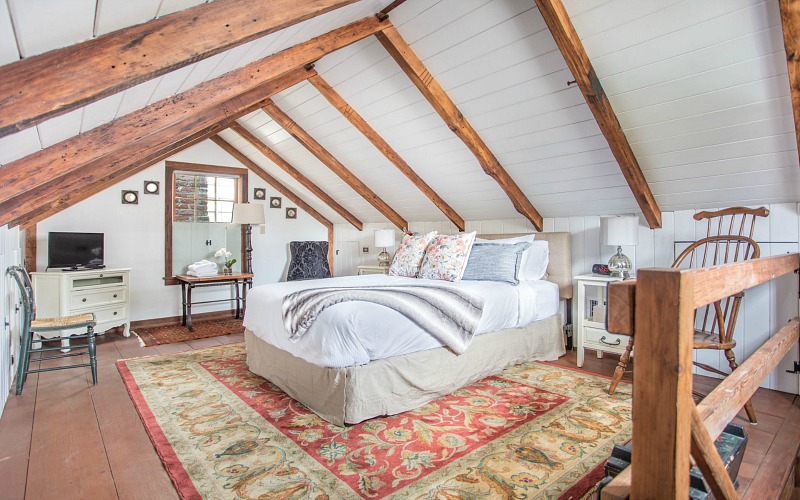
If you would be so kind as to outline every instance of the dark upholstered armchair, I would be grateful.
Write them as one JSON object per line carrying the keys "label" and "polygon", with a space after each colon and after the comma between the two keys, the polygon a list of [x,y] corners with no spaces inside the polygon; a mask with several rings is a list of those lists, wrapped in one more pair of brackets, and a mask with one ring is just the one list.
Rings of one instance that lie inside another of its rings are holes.
{"label": "dark upholstered armchair", "polygon": [[331,274],[328,259],[328,241],[292,241],[290,244],[291,259],[287,275],[287,281],[326,278],[330,278]]}

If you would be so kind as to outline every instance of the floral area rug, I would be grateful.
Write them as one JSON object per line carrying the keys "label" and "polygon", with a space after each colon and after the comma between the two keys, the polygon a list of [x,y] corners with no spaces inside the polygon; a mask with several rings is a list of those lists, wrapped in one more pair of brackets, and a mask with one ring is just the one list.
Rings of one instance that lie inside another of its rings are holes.
{"label": "floral area rug", "polygon": [[228,318],[227,319],[215,320],[197,321],[193,322],[193,329],[190,333],[187,326],[171,325],[148,328],[137,328],[133,333],[140,339],[140,343],[144,346],[150,346],[174,343],[239,333],[243,333],[244,329],[242,319]]}
{"label": "floral area rug", "polygon": [[234,344],[171,355],[118,361],[118,366],[129,392],[153,442],[182,498],[309,498],[318,499],[367,498],[580,498],[603,477],[602,467],[614,444],[626,442],[631,436],[631,385],[622,385],[613,397],[606,394],[608,379],[542,363],[522,364],[473,384],[409,412],[342,427],[327,423],[264,379],[247,371],[244,344]]}

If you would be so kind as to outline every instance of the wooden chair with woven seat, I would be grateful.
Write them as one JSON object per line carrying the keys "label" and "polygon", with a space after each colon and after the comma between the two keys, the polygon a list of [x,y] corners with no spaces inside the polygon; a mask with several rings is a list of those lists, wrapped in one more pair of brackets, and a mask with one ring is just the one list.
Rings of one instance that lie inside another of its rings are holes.
{"label": "wooden chair with woven seat", "polygon": [[[765,208],[752,209],[743,207],[735,207],[713,212],[698,212],[693,218],[698,221],[707,220],[706,237],[694,242],[679,255],[671,267],[676,268],[691,268],[706,267],[748,260],[760,257],[760,248],[752,238],[757,217],[768,217],[769,211]],[[743,294],[739,293],[708,305],[695,311],[695,333],[693,349],[704,349],[722,350],[732,371],[738,366],[733,349],[737,345],[733,337]],[[609,387],[609,394],[613,394],[628,365],[635,339],[631,336],[625,351],[621,357]],[[695,362],[695,365],[707,371],[725,376],[729,374],[707,364]],[[751,423],[755,424],[757,420],[751,401],[745,403],[745,410]],[[695,393],[699,398],[704,395]]]}
{"label": "wooden chair with woven seat", "polygon": [[[19,288],[23,307],[23,319],[20,343],[20,353],[17,370],[16,394],[20,396],[28,374],[33,373],[81,367],[91,367],[93,385],[97,383],[96,346],[94,328],[96,324],[95,314],[90,313],[54,318],[36,318],[36,311],[33,290],[30,278],[26,270],[19,266],[12,266],[7,269],[7,273],[13,277]],[[41,353],[34,361],[43,361],[61,358],[81,356],[88,352],[89,356],[89,362],[30,370],[31,354]],[[34,344],[44,341],[80,340],[85,338],[88,344],[72,346],[67,351],[57,355],[44,356],[45,353],[63,350],[61,346],[55,347],[42,347],[34,348]],[[51,336],[52,333],[85,328],[86,334],[72,335]]]}

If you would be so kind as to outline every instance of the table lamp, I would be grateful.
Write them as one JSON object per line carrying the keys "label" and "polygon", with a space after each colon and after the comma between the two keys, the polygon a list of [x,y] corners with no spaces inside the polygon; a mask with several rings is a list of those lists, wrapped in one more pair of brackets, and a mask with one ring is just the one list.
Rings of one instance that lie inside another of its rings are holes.
{"label": "table lamp", "polygon": [[630,277],[633,270],[631,260],[622,253],[622,245],[636,245],[638,242],[638,230],[639,218],[636,216],[603,216],[600,220],[601,245],[617,246],[617,251],[609,260],[608,265],[611,276],[625,279]]}
{"label": "table lamp", "polygon": [[390,265],[391,257],[386,248],[395,245],[395,233],[393,229],[375,230],[375,247],[383,247],[383,251],[378,254],[379,267],[387,267]]}
{"label": "table lamp", "polygon": [[264,207],[260,204],[235,203],[233,209],[232,223],[237,224],[246,225],[246,269],[243,271],[252,273],[252,244],[251,239],[252,225],[261,225],[265,223]]}

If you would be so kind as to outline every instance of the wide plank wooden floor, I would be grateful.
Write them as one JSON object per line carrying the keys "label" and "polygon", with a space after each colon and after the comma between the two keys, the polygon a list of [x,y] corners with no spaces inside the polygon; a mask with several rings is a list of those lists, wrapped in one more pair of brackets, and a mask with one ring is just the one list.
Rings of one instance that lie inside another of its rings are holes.
{"label": "wide plank wooden floor", "polygon": [[[116,332],[98,337],[99,384],[92,386],[89,369],[72,369],[29,375],[22,396],[11,395],[0,420],[0,499],[175,499],[177,495],[134,408],[115,365],[118,359],[171,353],[242,341],[242,334],[153,347],[140,347],[135,337],[125,338]],[[781,473],[788,468],[786,451],[800,441],[800,402],[796,396],[760,389],[754,398],[759,421],[757,426],[750,426],[741,413],[735,420],[746,427],[750,439],[739,475],[741,497],[755,499],[776,498],[781,484]],[[610,377],[616,364],[614,357],[606,355],[602,360],[590,355],[583,366],[584,370]],[[560,365],[575,368],[575,353],[571,352],[556,362]],[[698,379],[698,385],[713,386],[713,381]]]}

